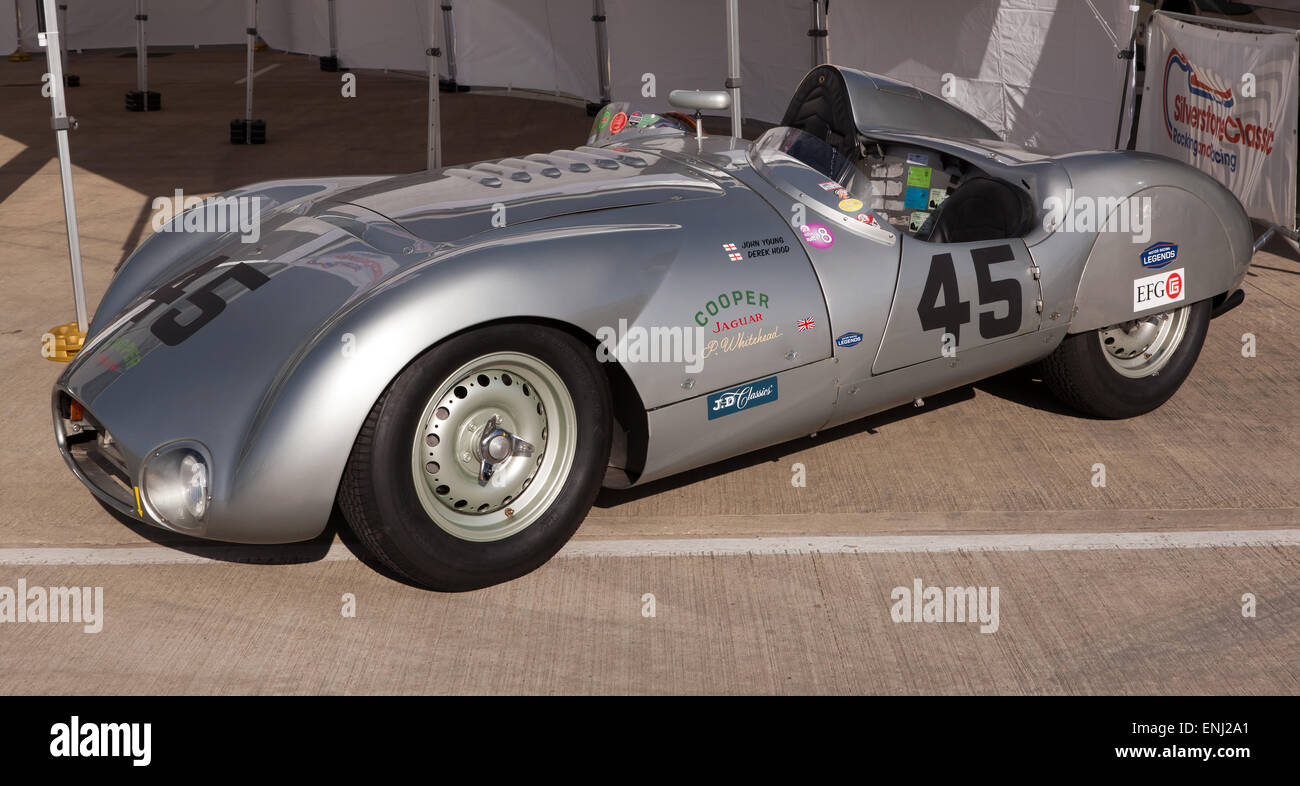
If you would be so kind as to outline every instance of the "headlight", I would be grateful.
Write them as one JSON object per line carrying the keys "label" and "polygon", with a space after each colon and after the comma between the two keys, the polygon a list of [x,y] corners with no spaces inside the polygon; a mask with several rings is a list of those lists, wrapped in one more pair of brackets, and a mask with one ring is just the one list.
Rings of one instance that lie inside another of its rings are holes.
{"label": "headlight", "polygon": [[153,453],[145,466],[142,481],[143,496],[150,512],[168,526],[180,530],[193,531],[201,528],[206,515],[210,494],[210,482],[208,464],[205,454],[192,444],[171,445]]}

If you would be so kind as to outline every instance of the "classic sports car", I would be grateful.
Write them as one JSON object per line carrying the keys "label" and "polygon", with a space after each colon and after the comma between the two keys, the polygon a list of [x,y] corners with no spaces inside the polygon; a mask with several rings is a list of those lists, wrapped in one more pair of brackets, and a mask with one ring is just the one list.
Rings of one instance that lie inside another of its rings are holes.
{"label": "classic sports car", "polygon": [[[822,65],[802,80],[782,122],[755,141],[699,134],[688,115],[657,115],[614,103],[599,113],[587,146],[397,177],[266,182],[223,195],[261,200],[257,241],[186,213],[147,240],[118,271],[96,313],[86,345],[58,381],[52,398],[58,444],[73,472],[109,507],[156,526],[209,539],[255,543],[301,541],[321,534],[336,502],[364,546],[401,577],[430,588],[463,591],[520,576],[548,560],[576,531],[600,488],[636,485],[833,426],[1037,361],[1047,381],[1068,404],[1094,417],[1128,417],[1156,408],[1176,391],[1196,360],[1212,314],[1234,306],[1253,250],[1250,223],[1234,195],[1196,169],[1150,154],[1111,151],[1048,157],[1003,144],[984,124],[933,95],[861,71]],[[674,103],[688,111],[726,107],[724,93],[679,92]]]}

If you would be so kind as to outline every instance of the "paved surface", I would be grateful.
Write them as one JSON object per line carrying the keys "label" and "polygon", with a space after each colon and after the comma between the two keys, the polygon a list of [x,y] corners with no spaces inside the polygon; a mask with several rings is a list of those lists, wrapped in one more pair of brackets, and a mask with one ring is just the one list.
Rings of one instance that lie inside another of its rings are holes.
{"label": "paved surface", "polygon": [[[227,692],[409,692],[1300,693],[1300,547],[1300,352],[1293,335],[1300,312],[1300,261],[1275,245],[1255,256],[1244,305],[1214,322],[1195,372],[1171,402],[1151,415],[1123,422],[1091,422],[1060,408],[1029,371],[1009,374],[805,439],[628,492],[605,492],[567,554],[518,582],[474,593],[438,596],[389,580],[353,557],[336,524],[318,542],[290,547],[214,549],[118,522],[74,482],[54,448],[48,414],[49,389],[62,367],[40,358],[39,336],[72,316],[60,192],[38,62],[0,66],[0,408],[0,586],[102,586],[106,610],[102,633],[87,634],[74,624],[0,624],[0,693]],[[150,200],[179,188],[198,196],[273,177],[409,171],[423,167],[423,81],[362,71],[356,100],[339,97],[338,80],[303,57],[261,52],[258,66],[282,63],[257,81],[270,141],[264,148],[227,145],[227,121],[242,109],[242,53],[203,50],[151,60],[151,87],[163,92],[164,112],[144,117],[121,111],[121,96],[134,79],[134,60],[107,55],[72,56],[84,86],[70,92],[70,110],[82,123],[71,140],[90,303],[95,304],[116,265],[147,232]],[[573,146],[584,137],[590,120],[565,103],[471,94],[445,96],[447,163]],[[894,623],[891,591],[923,585],[999,587],[999,630],[985,635],[972,623]],[[1071,533],[1112,541],[1085,551],[1063,547]],[[1167,535],[1168,548],[1135,548],[1132,533]],[[115,547],[145,550],[91,561],[83,550]],[[341,615],[345,592],[356,596],[356,617]],[[1257,598],[1256,617],[1241,615],[1246,592]],[[1242,357],[1245,333],[1255,335],[1257,356]],[[794,464],[804,465],[807,487],[791,485]],[[1106,487],[1092,485],[1096,462],[1106,465]],[[655,597],[655,617],[643,616],[646,592]]]}

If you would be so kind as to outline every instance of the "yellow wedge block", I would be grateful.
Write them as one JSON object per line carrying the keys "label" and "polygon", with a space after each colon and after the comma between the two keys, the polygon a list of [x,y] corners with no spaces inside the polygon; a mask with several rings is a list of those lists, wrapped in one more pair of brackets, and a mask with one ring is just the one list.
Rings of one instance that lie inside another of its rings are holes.
{"label": "yellow wedge block", "polygon": [[55,326],[42,336],[42,355],[51,361],[60,362],[68,362],[80,351],[84,344],[86,334],[78,329],[77,323],[73,322]]}

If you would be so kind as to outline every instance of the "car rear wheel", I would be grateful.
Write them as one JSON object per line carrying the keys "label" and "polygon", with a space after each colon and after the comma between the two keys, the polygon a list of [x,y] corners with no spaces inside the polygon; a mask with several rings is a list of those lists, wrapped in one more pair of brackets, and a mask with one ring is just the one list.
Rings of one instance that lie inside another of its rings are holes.
{"label": "car rear wheel", "polygon": [[1066,404],[1084,413],[1101,418],[1126,418],[1149,412],[1167,401],[1183,383],[1197,359],[1208,329],[1212,304],[1207,300],[1162,313],[1146,316],[1089,332],[1069,335],[1042,364],[1044,379],[1052,391]]}
{"label": "car rear wheel", "polygon": [[564,545],[587,514],[601,485],[610,448],[611,408],[607,382],[590,348],[561,331],[536,326],[498,325],[457,336],[424,353],[402,372],[373,407],[356,442],[339,490],[339,505],[357,537],[380,562],[403,577],[422,586],[448,591],[475,589],[522,576],[544,563]]}

